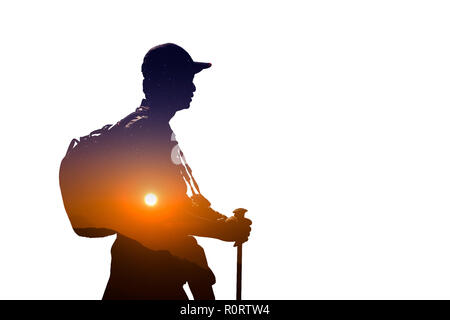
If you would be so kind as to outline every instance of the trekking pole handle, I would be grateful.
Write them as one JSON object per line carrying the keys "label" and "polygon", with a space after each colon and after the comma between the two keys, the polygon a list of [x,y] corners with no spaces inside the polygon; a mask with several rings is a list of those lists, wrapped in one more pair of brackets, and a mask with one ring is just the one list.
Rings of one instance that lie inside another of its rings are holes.
{"label": "trekking pole handle", "polygon": [[235,217],[239,219],[240,219],[244,218],[245,214],[248,210],[243,208],[238,208],[233,211]]}
{"label": "trekking pole handle", "polygon": [[[237,219],[243,219],[245,215],[245,214],[248,210],[244,208],[238,208],[233,211],[234,215]],[[241,243],[235,242],[234,245],[234,247],[240,246],[243,244]]]}

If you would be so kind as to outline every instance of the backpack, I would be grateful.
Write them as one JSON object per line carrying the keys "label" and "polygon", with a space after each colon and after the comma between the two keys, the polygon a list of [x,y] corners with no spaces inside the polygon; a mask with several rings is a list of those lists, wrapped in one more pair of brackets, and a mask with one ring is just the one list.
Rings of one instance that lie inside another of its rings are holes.
{"label": "backpack", "polygon": [[96,203],[95,198],[101,197],[101,189],[104,187],[99,179],[101,179],[102,167],[107,157],[107,150],[114,149],[114,142],[112,125],[106,125],[101,128],[93,131],[88,135],[72,140],[62,161],[60,166],[59,177],[61,192],[65,208],[73,229],[78,235],[88,237],[101,237],[114,234],[115,232],[105,228],[96,222],[99,214],[102,210],[95,212],[88,209],[93,207],[99,209],[99,203]]}

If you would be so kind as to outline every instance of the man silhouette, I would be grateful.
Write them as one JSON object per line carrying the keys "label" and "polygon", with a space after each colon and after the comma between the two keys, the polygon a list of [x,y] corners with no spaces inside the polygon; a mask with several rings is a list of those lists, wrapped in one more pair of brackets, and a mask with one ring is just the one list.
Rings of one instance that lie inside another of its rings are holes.
{"label": "man silhouette", "polygon": [[205,254],[193,236],[201,236],[242,243],[248,240],[251,221],[244,218],[227,217],[213,210],[208,200],[204,198],[169,125],[169,121],[177,111],[188,108],[196,89],[193,80],[195,74],[212,65],[208,63],[194,62],[188,53],[177,45],[169,43],[152,48],[146,55],[142,65],[144,99],[138,109],[113,126],[106,126],[79,140],[76,148],[72,142],[60,168],[60,183],[65,207],[75,232],[80,236],[95,237],[118,234],[112,248],[111,273],[103,298],[108,299],[188,299],[182,286],[187,282],[195,299],[215,299],[212,286],[215,282],[214,275],[208,266]]}

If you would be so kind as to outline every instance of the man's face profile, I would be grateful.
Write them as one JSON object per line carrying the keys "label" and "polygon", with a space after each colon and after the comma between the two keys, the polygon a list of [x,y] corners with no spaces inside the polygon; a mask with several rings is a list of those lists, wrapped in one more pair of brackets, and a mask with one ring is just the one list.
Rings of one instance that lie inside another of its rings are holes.
{"label": "man's face profile", "polygon": [[170,97],[174,106],[179,110],[185,109],[189,108],[191,102],[196,88],[193,82],[194,76],[193,74],[187,74],[183,75],[179,75],[178,77],[174,77],[173,89],[169,97]]}
{"label": "man's face profile", "polygon": [[150,87],[146,95],[152,100],[162,102],[163,106],[159,106],[164,108],[169,112],[174,112],[185,109],[188,109],[192,100],[196,88],[193,82],[194,74],[189,72],[190,73],[180,73],[168,76],[164,79],[151,83]]}

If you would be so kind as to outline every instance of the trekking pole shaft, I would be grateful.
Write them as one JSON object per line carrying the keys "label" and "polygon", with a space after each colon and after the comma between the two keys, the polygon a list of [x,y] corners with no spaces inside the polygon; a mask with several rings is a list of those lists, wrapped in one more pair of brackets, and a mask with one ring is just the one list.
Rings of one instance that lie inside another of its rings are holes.
{"label": "trekking pole shaft", "polygon": [[[235,243],[235,247],[237,244],[237,275],[236,280],[237,278],[236,285],[236,300],[240,301],[242,297],[241,298],[242,290],[242,243]],[[246,211],[248,210],[241,208],[237,209],[236,208],[233,212],[235,217],[239,219],[243,219]]]}
{"label": "trekking pole shaft", "polygon": [[237,248],[237,273],[236,292],[236,300],[240,301],[241,300],[242,286],[242,244],[240,244]]}

